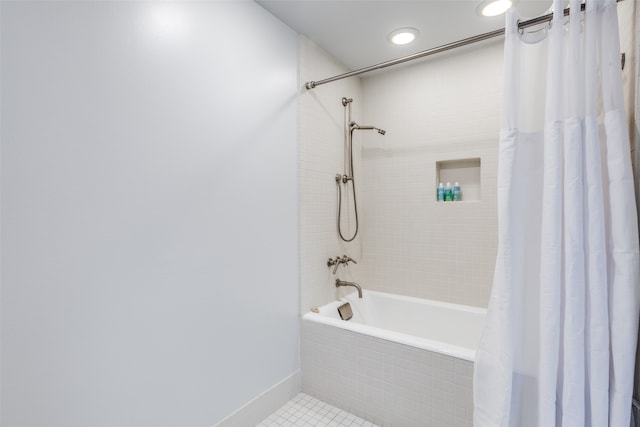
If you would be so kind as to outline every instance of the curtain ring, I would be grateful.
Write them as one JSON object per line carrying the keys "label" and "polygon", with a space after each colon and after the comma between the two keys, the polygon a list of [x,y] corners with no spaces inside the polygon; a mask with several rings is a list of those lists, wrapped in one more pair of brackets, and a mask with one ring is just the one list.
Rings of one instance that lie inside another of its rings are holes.
{"label": "curtain ring", "polygon": [[519,18],[516,22],[516,27],[519,34],[524,34],[524,29],[520,27],[520,20]]}

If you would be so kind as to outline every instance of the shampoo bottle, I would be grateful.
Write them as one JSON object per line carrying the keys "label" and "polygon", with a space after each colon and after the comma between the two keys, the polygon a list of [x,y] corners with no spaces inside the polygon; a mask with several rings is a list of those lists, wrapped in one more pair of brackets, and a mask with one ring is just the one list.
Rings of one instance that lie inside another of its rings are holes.
{"label": "shampoo bottle", "polygon": [[444,192],[445,192],[444,188],[443,183],[439,183],[439,185],[437,189],[437,201],[441,202],[445,200],[445,196]]}
{"label": "shampoo bottle", "polygon": [[453,201],[460,201],[461,199],[461,192],[459,182],[455,182],[454,184],[453,191]]}
{"label": "shampoo bottle", "polygon": [[452,183],[448,182],[446,183],[446,187],[444,191],[445,199],[445,201],[452,201],[453,194],[451,184]]}

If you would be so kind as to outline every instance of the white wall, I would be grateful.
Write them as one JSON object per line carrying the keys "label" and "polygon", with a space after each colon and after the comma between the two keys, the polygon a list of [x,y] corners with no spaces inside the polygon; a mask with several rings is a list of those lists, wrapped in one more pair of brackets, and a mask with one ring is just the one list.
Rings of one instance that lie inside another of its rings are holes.
{"label": "white wall", "polygon": [[[359,236],[353,243],[345,243],[339,239],[336,228],[337,202],[336,173],[345,173],[344,128],[344,108],[341,102],[342,97],[353,98],[352,113],[354,119],[360,120],[363,103],[360,80],[356,78],[345,79],[310,90],[304,89],[304,83],[347,72],[346,68],[305,36],[300,36],[299,107],[299,134],[300,224],[301,300],[301,309],[303,313],[313,307],[322,305],[336,299],[344,290],[335,291],[335,278],[360,281],[363,277],[362,249]],[[325,262],[329,259],[346,254],[359,261],[346,267],[340,266],[335,276]],[[352,205],[345,204],[345,212],[352,212],[344,221],[345,232],[352,233],[355,228]],[[356,150],[356,165],[361,160]],[[345,292],[353,292],[352,287]],[[356,145],[361,142],[356,138]],[[362,197],[362,190],[357,194]],[[356,185],[361,186],[360,180]]]}
{"label": "white wall", "polygon": [[210,426],[299,369],[298,342],[299,326],[297,152],[296,127],[297,35],[253,2],[2,2],[2,106],[1,197],[2,255],[1,296],[2,392],[0,424],[4,427],[115,427]]}

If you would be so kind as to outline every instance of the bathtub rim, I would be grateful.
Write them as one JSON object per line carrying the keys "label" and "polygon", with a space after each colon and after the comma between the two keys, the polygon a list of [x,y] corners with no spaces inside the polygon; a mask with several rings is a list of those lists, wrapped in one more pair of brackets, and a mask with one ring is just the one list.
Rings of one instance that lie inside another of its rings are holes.
{"label": "bathtub rim", "polygon": [[[447,343],[389,330],[364,324],[351,322],[329,317],[323,314],[310,311],[302,315],[302,320],[323,324],[393,342],[469,361],[474,362],[477,349],[471,349]],[[459,304],[401,295],[378,291],[363,290],[363,292],[380,295],[386,298],[409,301],[429,305],[486,315],[487,309]],[[321,310],[325,307],[347,302],[355,296],[356,291],[317,308]]]}

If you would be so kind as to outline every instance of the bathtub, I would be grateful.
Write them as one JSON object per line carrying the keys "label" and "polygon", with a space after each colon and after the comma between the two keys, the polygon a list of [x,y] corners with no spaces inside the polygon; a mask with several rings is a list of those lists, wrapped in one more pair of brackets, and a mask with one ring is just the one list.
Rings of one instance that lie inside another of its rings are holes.
{"label": "bathtub", "polygon": [[[361,299],[354,293],[319,308],[317,313],[311,312],[304,314],[302,324],[301,357],[303,391],[379,425],[430,427],[448,426],[455,427],[472,426],[473,401],[472,394],[473,360],[484,323],[485,309],[365,290]],[[350,302],[354,317],[347,321],[340,319],[337,307]]]}

